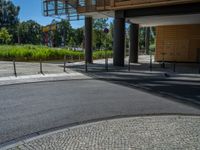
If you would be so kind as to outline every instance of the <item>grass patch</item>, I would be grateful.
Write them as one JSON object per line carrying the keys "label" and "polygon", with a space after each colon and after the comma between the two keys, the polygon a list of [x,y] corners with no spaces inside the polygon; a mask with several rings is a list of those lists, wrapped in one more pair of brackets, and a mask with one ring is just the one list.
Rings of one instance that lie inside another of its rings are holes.
{"label": "grass patch", "polygon": [[[67,61],[68,60],[84,60],[84,52],[82,51],[75,51],[71,50],[63,49],[50,48],[45,46],[31,45],[0,45],[0,60],[7,61],[9,61],[14,59],[17,61],[38,61],[41,59],[46,61],[53,60],[59,60],[63,59],[66,54]],[[94,51],[93,54],[93,58],[96,59],[100,59],[105,57],[105,52],[103,51]],[[112,55],[112,51],[108,50],[110,51],[107,51],[107,54],[110,58]]]}

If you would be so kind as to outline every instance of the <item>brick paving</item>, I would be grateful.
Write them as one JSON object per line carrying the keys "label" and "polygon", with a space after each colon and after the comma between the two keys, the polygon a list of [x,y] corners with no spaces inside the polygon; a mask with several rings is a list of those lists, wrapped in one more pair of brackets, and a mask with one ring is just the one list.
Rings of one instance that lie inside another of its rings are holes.
{"label": "brick paving", "polygon": [[179,149],[200,149],[200,116],[173,116],[158,116],[136,117],[119,119],[109,120],[86,124],[73,127],[58,131],[53,133],[49,133],[32,139],[21,141],[21,144],[16,145],[8,150],[53,150],[57,149],[62,150],[112,150],[145,149],[160,149],[164,150]]}

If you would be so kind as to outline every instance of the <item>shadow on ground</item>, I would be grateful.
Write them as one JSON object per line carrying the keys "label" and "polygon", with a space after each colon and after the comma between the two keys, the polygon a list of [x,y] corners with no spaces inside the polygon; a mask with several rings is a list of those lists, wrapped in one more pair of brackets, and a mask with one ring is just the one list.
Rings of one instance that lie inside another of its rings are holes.
{"label": "shadow on ground", "polygon": [[[88,66],[88,71],[86,74],[84,71],[84,65],[82,65],[70,66],[71,69],[74,69],[83,73],[96,79],[102,80],[113,83],[129,87],[130,88],[138,89],[155,95],[163,97],[167,97],[169,99],[177,101],[181,103],[187,104],[197,108],[200,109],[200,80],[199,76],[192,76],[188,77],[182,76],[185,78],[181,78],[181,76],[177,76],[173,74],[169,74],[173,72],[174,71],[171,71],[170,65],[165,69],[160,69],[158,65],[153,67],[155,71],[156,69],[156,72],[150,72],[147,64],[143,64],[143,67],[134,66],[134,71],[132,65],[132,69],[129,73],[127,70],[127,67],[115,67],[109,66],[109,70],[107,73],[106,71],[103,64],[93,64]],[[194,70],[197,68],[191,68]]]}

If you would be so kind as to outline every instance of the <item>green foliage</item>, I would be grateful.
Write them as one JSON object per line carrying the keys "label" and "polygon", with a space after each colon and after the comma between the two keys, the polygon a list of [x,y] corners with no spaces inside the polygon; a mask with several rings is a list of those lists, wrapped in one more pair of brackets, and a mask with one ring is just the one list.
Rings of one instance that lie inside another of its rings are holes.
{"label": "green foliage", "polygon": [[93,25],[93,44],[95,49],[99,49],[104,48],[107,46],[107,33],[106,35],[103,31],[107,26],[108,28],[108,22],[107,24],[108,19],[95,19]]}
{"label": "green foliage", "polygon": [[74,30],[74,33],[72,37],[74,37],[75,44],[77,47],[81,47],[81,46],[83,43],[83,36],[84,38],[83,28],[78,28]]}
{"label": "green foliage", "polygon": [[5,27],[10,27],[17,24],[18,22],[18,16],[20,8],[19,7],[14,5],[12,1],[8,0],[10,1],[6,0],[1,0],[0,3],[0,28]]}
{"label": "green foliage", "polygon": [[[0,48],[0,60],[11,60],[15,58],[18,61],[37,61],[41,59],[44,60],[61,60],[66,54],[67,59],[70,60],[73,56],[73,59],[78,60],[80,57],[83,61],[84,59],[84,52],[82,51],[77,51],[62,49],[58,49],[50,48],[45,46],[33,45],[16,45],[12,46],[8,45],[1,45]],[[96,59],[104,58],[105,56],[105,52],[103,51],[95,51],[93,54],[93,58]],[[112,54],[112,51],[107,51],[107,53],[111,58]]]}
{"label": "green foliage", "polygon": [[[17,5],[16,7],[11,0],[0,0],[0,27],[1,31],[0,36],[0,43],[8,44],[10,43],[31,44],[40,45],[44,39],[44,35],[42,32],[42,26],[35,22],[31,20],[24,22],[19,23],[18,16],[20,9]],[[60,47],[60,46],[64,47],[67,46],[71,48],[78,48],[83,47],[84,43],[84,28],[73,29],[69,21],[62,19],[59,23],[54,20],[51,22],[57,24],[57,30],[53,31],[49,34],[52,40],[53,46]],[[112,49],[113,43],[113,23],[108,24],[108,19],[95,19],[93,23],[93,46],[94,50],[105,49]],[[60,51],[58,55],[58,51],[52,52],[49,48],[48,52],[44,51],[48,48],[44,49],[40,47],[43,52],[39,53],[39,49],[37,45],[37,50],[36,54],[29,51],[23,52],[27,58],[31,57],[32,58],[44,57],[49,58],[59,55],[62,52]],[[147,36],[146,28],[140,28],[139,35],[139,45],[140,49],[145,49],[146,45],[145,41],[145,37]],[[154,45],[154,47],[150,47],[150,49],[155,49],[155,27],[151,27],[150,38],[150,45]],[[126,34],[126,41],[125,45],[127,49],[129,46],[129,38]],[[102,31],[107,27],[108,27],[110,31],[107,35]],[[8,54],[12,56],[12,53],[16,53],[12,51]],[[101,55],[101,52],[95,52],[98,53]],[[14,49],[18,47],[17,45]],[[23,45],[20,49],[22,49]]]}
{"label": "green foliage", "polygon": [[113,52],[112,50],[105,50],[107,51],[103,50],[97,50],[95,51],[94,51],[93,55],[93,59],[96,59],[105,58],[105,55],[107,55],[107,57],[112,58]]}
{"label": "green foliage", "polygon": [[19,43],[28,44],[39,44],[41,43],[42,33],[41,26],[39,24],[32,20],[28,20],[30,21],[26,21],[18,24],[18,29],[17,29],[19,41]]}
{"label": "green foliage", "polygon": [[11,0],[0,0],[0,28],[1,28],[5,27],[12,36],[12,43],[18,42],[17,41],[17,25],[19,21],[18,18],[18,16],[20,8],[17,6],[15,6]]}
{"label": "green foliage", "polygon": [[60,46],[66,46],[69,41],[70,41],[70,37],[72,36],[73,32],[73,30],[69,21],[63,19],[63,20],[60,21],[62,22],[56,23],[57,25],[57,29],[54,34],[55,44],[55,46],[59,47]]}
{"label": "green foliage", "polygon": [[5,28],[1,28],[0,31],[0,43],[7,44],[9,44],[10,43],[12,39],[12,35],[9,34],[7,29]]}
{"label": "green foliage", "polygon": [[75,47],[75,39],[72,37],[70,37],[70,39],[68,43],[68,46],[71,47]]}
{"label": "green foliage", "polygon": [[[145,47],[145,41],[147,34],[147,27],[142,27],[141,29],[140,27],[139,34],[139,45],[140,49],[144,49]],[[149,44],[151,45],[155,45],[155,33],[156,35],[155,27],[150,27],[150,37],[149,41],[150,39]]]}

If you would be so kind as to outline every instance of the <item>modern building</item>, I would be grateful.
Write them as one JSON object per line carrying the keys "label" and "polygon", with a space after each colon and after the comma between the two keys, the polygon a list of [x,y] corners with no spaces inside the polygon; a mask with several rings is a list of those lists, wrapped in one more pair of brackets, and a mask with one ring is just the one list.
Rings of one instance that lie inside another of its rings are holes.
{"label": "modern building", "polygon": [[113,64],[116,66],[124,66],[125,36],[125,22],[130,23],[130,56],[131,62],[138,62],[138,32],[140,26],[156,26],[157,35],[156,44],[156,60],[161,62],[164,58],[164,61],[191,62],[196,62],[199,60],[200,36],[200,0],[43,0],[44,12],[45,16],[59,15],[66,14],[69,20],[80,19],[85,18],[85,41],[86,57],[88,62],[92,62],[92,18],[114,17],[114,44],[113,48],[114,54]]}

